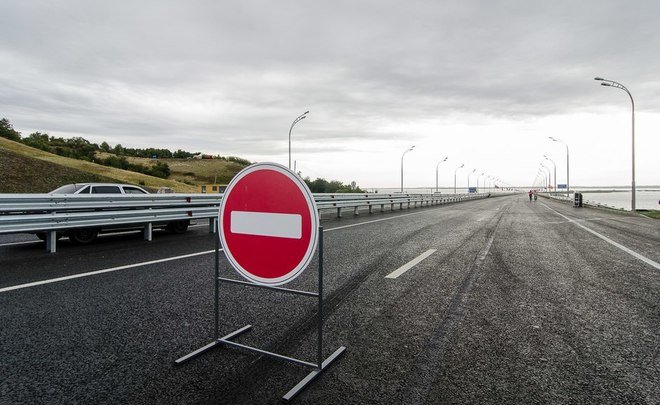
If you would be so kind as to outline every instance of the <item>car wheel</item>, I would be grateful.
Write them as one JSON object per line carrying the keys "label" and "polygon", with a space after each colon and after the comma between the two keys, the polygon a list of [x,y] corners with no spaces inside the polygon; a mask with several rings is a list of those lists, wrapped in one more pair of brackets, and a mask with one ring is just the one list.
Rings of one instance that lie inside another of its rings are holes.
{"label": "car wheel", "polygon": [[79,244],[88,244],[93,242],[97,238],[98,234],[98,229],[92,228],[86,228],[82,229],[77,229],[70,232],[69,237],[72,242]]}
{"label": "car wheel", "polygon": [[185,233],[189,225],[189,221],[188,220],[185,220],[181,221],[169,222],[166,228],[170,233],[176,234],[180,234]]}

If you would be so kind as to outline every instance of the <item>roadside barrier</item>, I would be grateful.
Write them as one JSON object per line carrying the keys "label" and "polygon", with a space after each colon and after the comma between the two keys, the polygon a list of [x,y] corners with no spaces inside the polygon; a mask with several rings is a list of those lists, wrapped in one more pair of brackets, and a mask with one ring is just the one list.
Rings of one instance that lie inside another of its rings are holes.
{"label": "roadside barrier", "polygon": [[[144,240],[151,240],[153,227],[170,223],[195,219],[209,219],[209,230],[213,232],[223,194],[189,194],[106,195],[99,194],[79,195],[23,194],[0,194],[0,234],[21,233],[44,233],[48,252],[56,252],[56,242],[61,233],[78,229],[97,229],[119,227],[143,228]],[[335,210],[337,218],[342,216],[342,210],[351,209],[354,215],[358,215],[361,208],[368,208],[368,213],[372,215],[374,206],[381,211],[408,208],[412,208],[452,203],[491,197],[491,193],[446,195],[438,194],[388,194],[318,193],[313,195],[320,214],[323,210]]]}

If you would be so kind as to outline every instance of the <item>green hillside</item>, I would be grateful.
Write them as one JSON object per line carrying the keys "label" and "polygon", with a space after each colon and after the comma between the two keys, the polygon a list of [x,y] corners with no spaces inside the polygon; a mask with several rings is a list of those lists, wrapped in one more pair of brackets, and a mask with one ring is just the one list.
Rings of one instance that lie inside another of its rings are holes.
{"label": "green hillside", "polygon": [[182,182],[150,176],[143,174],[100,165],[90,162],[63,157],[43,151],[0,137],[0,193],[33,193],[50,191],[64,184],[78,182],[113,182],[140,185],[153,189],[157,189],[162,186],[169,187],[178,192],[196,192],[196,187]]}
{"label": "green hillside", "polygon": [[[169,179],[196,185],[203,184],[210,184],[215,182],[218,184],[226,184],[240,171],[247,165],[231,161],[220,159],[153,159],[133,157],[125,157],[129,162],[146,166],[151,166],[158,162],[162,162],[167,164],[171,172]],[[95,155],[101,159],[105,159],[111,156],[117,156],[111,153],[99,152]]]}

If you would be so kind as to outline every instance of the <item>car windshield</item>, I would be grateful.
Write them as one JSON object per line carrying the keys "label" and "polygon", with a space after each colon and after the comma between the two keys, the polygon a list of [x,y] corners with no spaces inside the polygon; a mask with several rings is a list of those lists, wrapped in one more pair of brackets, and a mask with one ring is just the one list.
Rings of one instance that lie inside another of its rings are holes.
{"label": "car windshield", "polygon": [[79,189],[85,186],[85,185],[72,184],[68,184],[60,187],[50,192],[52,194],[73,194]]}

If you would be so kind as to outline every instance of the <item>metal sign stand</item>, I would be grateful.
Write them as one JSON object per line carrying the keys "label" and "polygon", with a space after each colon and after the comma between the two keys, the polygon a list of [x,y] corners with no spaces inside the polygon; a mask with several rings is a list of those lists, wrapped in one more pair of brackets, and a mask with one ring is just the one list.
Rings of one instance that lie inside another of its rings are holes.
{"label": "metal sign stand", "polygon": [[[215,242],[215,318],[214,341],[176,360],[174,365],[180,365],[220,345],[235,347],[254,352],[314,369],[309,374],[287,393],[282,397],[286,401],[291,400],[326,369],[347,349],[343,345],[323,361],[323,237],[323,227],[319,227],[318,266],[318,292],[313,292],[289,289],[278,287],[266,286],[243,281],[220,277],[219,270],[219,231],[216,235]],[[222,337],[219,334],[219,290],[220,282],[263,288],[293,294],[318,298],[318,326],[317,359],[316,363],[302,360],[267,351],[232,341],[236,337],[250,330],[253,325],[247,325],[232,332]]]}

